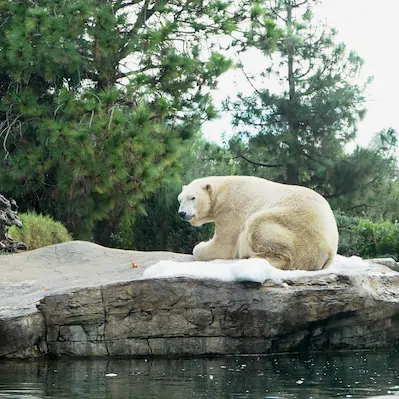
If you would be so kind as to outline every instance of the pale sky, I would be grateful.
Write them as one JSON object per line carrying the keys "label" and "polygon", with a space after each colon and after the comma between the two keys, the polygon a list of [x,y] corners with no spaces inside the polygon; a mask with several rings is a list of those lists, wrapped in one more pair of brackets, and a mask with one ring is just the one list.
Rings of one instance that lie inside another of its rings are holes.
{"label": "pale sky", "polygon": [[[357,52],[365,61],[362,73],[363,80],[372,75],[375,79],[370,85],[366,93],[367,101],[367,114],[364,120],[358,126],[359,133],[356,142],[362,145],[366,145],[374,134],[385,128],[392,127],[399,133],[399,37],[397,14],[399,10],[399,0],[324,0],[322,4],[314,9],[315,18],[326,22],[329,26],[338,30],[338,40],[344,42],[350,50]],[[219,88],[214,93],[214,98],[217,105],[228,95],[233,96],[238,92],[250,93],[251,89],[243,75],[237,71],[230,71],[221,77],[219,81]],[[233,132],[230,123],[230,115],[224,114],[221,119],[203,124],[203,131],[207,139],[221,143],[221,136],[224,132],[229,137]],[[244,65],[247,72],[252,73],[262,70],[263,66],[258,54],[254,52],[245,55]]]}

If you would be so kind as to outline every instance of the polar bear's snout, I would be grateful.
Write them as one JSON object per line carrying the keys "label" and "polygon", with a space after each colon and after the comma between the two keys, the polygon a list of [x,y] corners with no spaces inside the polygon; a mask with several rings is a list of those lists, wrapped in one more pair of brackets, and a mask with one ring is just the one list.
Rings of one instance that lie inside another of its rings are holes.
{"label": "polar bear's snout", "polygon": [[188,198],[180,196],[179,199],[180,205],[178,211],[178,215],[184,220],[189,222],[190,220],[194,218],[196,213],[195,208],[195,198],[191,194],[189,198]]}
{"label": "polar bear's snout", "polygon": [[211,202],[209,193],[211,188],[190,186],[183,186],[182,191],[178,196],[178,201],[180,204],[178,211],[179,216],[184,220],[188,222],[193,226],[198,227],[205,223],[209,223],[211,221],[210,216]]}
{"label": "polar bear's snout", "polygon": [[183,211],[179,211],[178,213],[181,218],[186,221],[190,221],[188,220],[192,219],[193,215],[190,215]]}
{"label": "polar bear's snout", "polygon": [[190,221],[195,215],[193,204],[187,204],[187,201],[182,201],[178,211],[178,215],[184,220],[186,221]]}

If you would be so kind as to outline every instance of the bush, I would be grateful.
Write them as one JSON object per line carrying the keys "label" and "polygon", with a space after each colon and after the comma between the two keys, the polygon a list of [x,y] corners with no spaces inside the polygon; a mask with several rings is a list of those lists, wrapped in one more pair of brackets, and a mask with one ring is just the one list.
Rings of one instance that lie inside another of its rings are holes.
{"label": "bush", "polygon": [[16,240],[21,241],[27,245],[29,250],[31,250],[68,241],[72,241],[72,238],[65,227],[60,222],[54,221],[51,217],[31,212],[20,214],[19,216],[23,224],[23,228],[18,228],[15,226],[10,227],[9,233],[12,238]]}
{"label": "bush", "polygon": [[336,217],[338,228],[340,234],[339,247],[338,252],[345,256],[350,256],[355,255],[364,258],[389,257],[399,260],[399,225],[397,222],[385,221],[373,221],[367,218],[353,217],[349,217],[338,213]]}
{"label": "bush", "polygon": [[133,215],[125,215],[119,228],[118,234],[113,237],[112,245],[120,248],[151,251],[160,250],[184,253],[192,253],[193,247],[201,241],[211,239],[214,229],[214,224],[209,224],[199,227],[194,227],[180,218],[178,214],[179,202],[178,204],[177,197],[181,190],[181,184],[169,184],[159,190],[146,201],[145,213]]}

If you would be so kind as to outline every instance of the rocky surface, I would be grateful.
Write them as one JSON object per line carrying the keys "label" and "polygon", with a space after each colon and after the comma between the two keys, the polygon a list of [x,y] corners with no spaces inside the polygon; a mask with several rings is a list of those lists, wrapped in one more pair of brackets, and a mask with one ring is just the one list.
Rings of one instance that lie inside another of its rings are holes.
{"label": "rocky surface", "polygon": [[[44,316],[36,307],[37,303],[44,297],[82,289],[133,280],[140,278],[145,268],[161,260],[188,261],[192,256],[162,252],[148,252],[128,251],[105,248],[98,245],[86,242],[75,241],[43,248],[24,253],[0,256],[0,357],[25,357],[38,356],[48,353],[46,341],[46,328]],[[132,261],[139,267],[132,268]]]}
{"label": "rocky surface", "polygon": [[[399,273],[381,264],[371,263],[365,274],[351,275],[332,273],[316,276],[304,276],[285,281],[286,284],[222,282],[209,280],[172,279],[148,280],[140,279],[145,268],[162,260],[188,261],[191,256],[164,252],[143,252],[114,250],[83,242],[71,242],[20,254],[1,257],[0,324],[0,357],[28,357],[44,355],[63,356],[168,356],[286,352],[308,350],[362,349],[399,346]],[[139,266],[132,269],[132,260]]]}

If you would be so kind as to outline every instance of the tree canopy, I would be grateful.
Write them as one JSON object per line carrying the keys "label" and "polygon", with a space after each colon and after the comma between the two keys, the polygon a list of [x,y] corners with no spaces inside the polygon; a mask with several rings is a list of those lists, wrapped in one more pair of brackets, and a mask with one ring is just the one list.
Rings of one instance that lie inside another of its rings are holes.
{"label": "tree canopy", "polygon": [[0,85],[1,104],[0,111],[1,166],[0,184],[5,193],[12,193],[24,210],[28,208],[46,212],[63,221],[76,237],[89,238],[94,222],[128,205],[133,209],[166,178],[174,173],[181,143],[198,131],[202,122],[215,116],[209,89],[215,86],[217,77],[230,67],[231,62],[219,52],[204,52],[200,44],[210,36],[227,34],[235,28],[234,19],[229,14],[229,3],[218,0],[197,1],[147,0],[121,1],[75,0],[66,2],[62,0],[42,0],[34,1],[0,1],[0,64],[1,68]]}
{"label": "tree canopy", "polygon": [[[176,196],[182,184],[200,176],[214,174],[252,174],[281,182],[309,186],[324,195],[335,209],[350,215],[396,219],[399,194],[396,132],[388,127],[377,133],[368,147],[353,146],[359,123],[365,115],[365,89],[370,80],[361,78],[362,59],[337,40],[337,31],[315,21],[312,9],[317,0],[248,0],[231,2],[226,0],[20,0],[0,0],[0,193],[15,198],[21,209],[45,213],[64,223],[75,238],[94,239],[104,244],[131,247],[184,250],[210,232],[192,230],[175,216]],[[229,58],[235,51],[244,56],[249,49],[258,50],[269,63],[263,72],[255,76],[246,75],[253,91],[225,101],[223,109],[231,112],[236,133],[225,147],[205,142],[201,136],[201,124],[218,116],[212,100],[212,90],[216,88],[221,75],[237,65]]]}
{"label": "tree canopy", "polygon": [[[274,16],[277,25],[284,34],[277,42],[278,53],[270,57],[269,67],[259,76],[254,79],[249,77],[254,90],[252,95],[239,94],[238,99],[227,103],[225,107],[233,113],[233,124],[239,132],[230,143],[231,149],[245,162],[252,164],[261,174],[270,176],[282,182],[293,184],[301,184],[321,190],[325,188],[328,171],[343,155],[345,145],[356,137],[357,123],[365,114],[364,84],[358,84],[358,73],[364,61],[354,53],[347,51],[345,45],[336,42],[336,31],[314,22],[311,7],[314,2],[310,0],[278,0],[264,3],[270,6],[268,13]],[[267,35],[267,27],[259,26],[260,37],[252,39],[251,46],[264,51],[264,41],[259,38]],[[270,82],[276,82],[281,89],[270,90]],[[259,13],[267,11],[259,7]]]}

